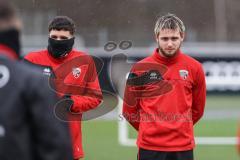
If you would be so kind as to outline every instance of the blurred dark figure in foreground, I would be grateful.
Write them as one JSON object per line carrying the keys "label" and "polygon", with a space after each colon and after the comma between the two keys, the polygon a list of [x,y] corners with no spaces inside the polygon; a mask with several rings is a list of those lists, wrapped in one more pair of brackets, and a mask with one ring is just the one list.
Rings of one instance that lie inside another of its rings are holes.
{"label": "blurred dark figure in foreground", "polygon": [[19,33],[21,26],[21,22],[17,17],[15,7],[8,1],[0,0],[0,160],[7,160],[68,160],[73,159],[72,154],[70,136],[68,132],[68,128],[67,123],[60,122],[54,115],[53,108],[57,101],[55,94],[49,89],[47,81],[39,74],[37,70],[33,70],[18,61],[20,53]]}

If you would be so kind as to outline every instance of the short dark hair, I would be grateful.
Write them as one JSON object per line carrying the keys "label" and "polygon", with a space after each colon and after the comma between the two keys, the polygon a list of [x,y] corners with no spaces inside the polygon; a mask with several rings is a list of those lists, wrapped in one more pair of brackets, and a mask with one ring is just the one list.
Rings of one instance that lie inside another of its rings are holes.
{"label": "short dark hair", "polygon": [[10,0],[0,0],[0,21],[8,21],[12,19],[17,16],[17,12],[15,6],[13,4],[8,1]]}
{"label": "short dark hair", "polygon": [[49,24],[48,28],[49,32],[52,30],[59,30],[57,31],[63,30],[68,31],[73,35],[75,32],[75,25],[74,21],[70,18],[66,16],[56,16]]}

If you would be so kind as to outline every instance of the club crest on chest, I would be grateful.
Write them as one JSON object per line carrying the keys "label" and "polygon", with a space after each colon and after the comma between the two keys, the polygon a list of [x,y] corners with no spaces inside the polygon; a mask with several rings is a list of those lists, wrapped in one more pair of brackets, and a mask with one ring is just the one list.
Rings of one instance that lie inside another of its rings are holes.
{"label": "club crest on chest", "polygon": [[81,73],[81,69],[79,68],[74,68],[72,69],[72,73],[74,77],[75,78],[79,78]]}
{"label": "club crest on chest", "polygon": [[187,79],[189,72],[186,70],[179,70],[179,74],[182,79],[185,80]]}

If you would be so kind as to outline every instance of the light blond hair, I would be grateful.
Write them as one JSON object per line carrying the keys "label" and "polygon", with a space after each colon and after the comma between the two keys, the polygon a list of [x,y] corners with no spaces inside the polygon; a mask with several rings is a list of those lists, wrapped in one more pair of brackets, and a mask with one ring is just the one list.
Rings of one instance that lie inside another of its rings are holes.
{"label": "light blond hair", "polygon": [[176,16],[176,15],[169,13],[165,15],[158,18],[155,25],[154,32],[156,36],[158,36],[161,30],[166,29],[170,29],[174,30],[179,29],[180,33],[184,33],[185,32],[185,28],[184,24],[181,19]]}

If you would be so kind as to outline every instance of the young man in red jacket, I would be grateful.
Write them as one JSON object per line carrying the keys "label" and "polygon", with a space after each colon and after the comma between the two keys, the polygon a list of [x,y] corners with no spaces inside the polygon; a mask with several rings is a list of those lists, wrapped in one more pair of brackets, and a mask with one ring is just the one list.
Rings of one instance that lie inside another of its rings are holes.
{"label": "young man in red jacket", "polygon": [[[27,61],[37,65],[42,68],[43,74],[51,76],[53,79],[55,89],[59,96],[71,101],[69,112],[67,115],[68,119],[62,119],[69,121],[72,138],[74,159],[78,159],[84,157],[82,145],[81,122],[80,124],[82,113],[95,108],[100,104],[102,99],[102,95],[99,84],[95,66],[93,59],[85,53],[72,49],[74,43],[74,39],[75,25],[72,19],[68,17],[64,16],[57,16],[50,22],[49,27],[49,31],[48,48],[40,51],[32,52],[26,55],[24,59]],[[62,114],[55,110],[57,116],[61,119],[65,117],[60,117]]]}
{"label": "young man in red jacket", "polygon": [[123,115],[138,132],[137,144],[139,148],[138,157],[139,160],[193,160],[193,149],[195,145],[193,131],[193,125],[197,123],[202,116],[204,111],[206,93],[205,76],[201,64],[197,61],[181,52],[180,48],[184,38],[185,28],[183,22],[176,16],[172,14],[168,14],[159,18],[158,19],[154,28],[158,48],[148,57],[135,64],[132,68],[128,78],[125,90],[123,110]]}

